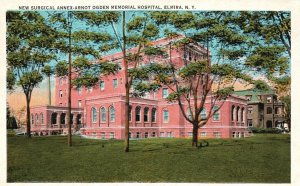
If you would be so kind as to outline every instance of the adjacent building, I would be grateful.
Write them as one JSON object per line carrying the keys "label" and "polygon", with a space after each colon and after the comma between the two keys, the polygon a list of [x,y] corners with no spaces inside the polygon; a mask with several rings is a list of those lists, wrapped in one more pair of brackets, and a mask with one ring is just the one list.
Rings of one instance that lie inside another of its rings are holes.
{"label": "adjacent building", "polygon": [[278,100],[276,95],[274,91],[272,90],[266,91],[262,91],[254,89],[249,89],[251,90],[236,91],[235,94],[241,96],[246,97],[247,101],[247,126],[249,127],[266,128],[272,128],[279,127],[283,128],[283,125],[286,119],[285,120],[284,109],[284,104]]}

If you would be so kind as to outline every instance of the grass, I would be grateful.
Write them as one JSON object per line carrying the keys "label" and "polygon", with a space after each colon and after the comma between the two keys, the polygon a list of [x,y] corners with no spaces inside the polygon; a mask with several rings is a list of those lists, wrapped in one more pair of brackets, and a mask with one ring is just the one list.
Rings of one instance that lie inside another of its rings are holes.
{"label": "grass", "polygon": [[12,137],[8,137],[8,160],[7,181],[10,182],[212,182],[216,183],[224,182],[277,183],[290,183],[290,136],[281,134],[258,134],[252,138],[222,140],[224,139],[214,139],[208,140],[209,146],[198,149],[191,147],[190,139],[151,139],[130,141],[130,147],[131,151],[128,153],[123,153],[123,141],[114,140],[100,141],[102,140],[82,139],[78,136],[74,136],[74,147],[67,147],[67,138],[62,136],[40,137],[34,137],[30,139],[18,136]]}

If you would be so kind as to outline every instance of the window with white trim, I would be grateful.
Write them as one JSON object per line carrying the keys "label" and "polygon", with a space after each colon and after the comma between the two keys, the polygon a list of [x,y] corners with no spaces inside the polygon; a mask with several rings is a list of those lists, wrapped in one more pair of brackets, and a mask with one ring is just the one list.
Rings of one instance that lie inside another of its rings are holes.
{"label": "window with white trim", "polygon": [[114,139],[115,137],[115,133],[114,132],[110,132],[110,139]]}
{"label": "window with white trim", "polygon": [[63,96],[63,91],[61,89],[59,92],[59,97],[62,98]]}
{"label": "window with white trim", "polygon": [[116,88],[117,88],[118,83],[117,79],[113,79],[113,87]]}
{"label": "window with white trim", "polygon": [[36,123],[37,125],[39,121],[38,114],[35,114]]}
{"label": "window with white trim", "polygon": [[207,137],[207,133],[205,132],[201,132],[200,135],[202,137]]}
{"label": "window with white trim", "polygon": [[165,123],[169,122],[169,111],[167,110],[163,110],[163,122]]}
{"label": "window with white trim", "polygon": [[151,116],[151,120],[152,122],[156,122],[156,108],[152,108]]}
{"label": "window with white trim", "polygon": [[103,107],[101,107],[100,111],[101,109],[101,122],[105,122],[106,120],[106,109]]}
{"label": "window with white trim", "polygon": [[100,81],[100,90],[104,90],[105,88],[105,82],[104,81]]}
{"label": "window with white trim", "polygon": [[146,107],[144,109],[144,122],[148,122],[149,120],[148,119],[148,115],[149,109],[150,108]]}
{"label": "window with white trim", "polygon": [[115,109],[112,105],[110,108],[109,115],[110,113],[110,121],[114,122],[115,120]]}
{"label": "window with white trim", "polygon": [[94,124],[97,120],[97,112],[96,108],[93,107],[92,110],[92,121]]}
{"label": "window with white trim", "polygon": [[163,98],[167,98],[168,96],[168,88],[163,88],[162,91],[162,96]]}
{"label": "window with white trim", "polygon": [[204,107],[203,109],[200,113],[202,119],[206,119],[207,115],[206,117],[206,109]]}
{"label": "window with white trim", "polygon": [[41,112],[40,116],[41,124],[44,124],[43,112],[42,114]]}
{"label": "window with white trim", "polygon": [[[218,106],[215,106],[213,107],[213,111],[216,111],[216,112],[213,114],[213,121],[219,121],[220,120],[220,113],[219,113],[220,111],[218,109],[220,108]],[[216,110],[218,110],[217,112]]]}
{"label": "window with white trim", "polygon": [[136,109],[136,118],[135,116],[136,122],[140,122],[141,120],[140,116],[141,112],[141,107],[137,106]]}
{"label": "window with white trim", "polygon": [[221,132],[213,132],[213,136],[216,138],[221,138]]}

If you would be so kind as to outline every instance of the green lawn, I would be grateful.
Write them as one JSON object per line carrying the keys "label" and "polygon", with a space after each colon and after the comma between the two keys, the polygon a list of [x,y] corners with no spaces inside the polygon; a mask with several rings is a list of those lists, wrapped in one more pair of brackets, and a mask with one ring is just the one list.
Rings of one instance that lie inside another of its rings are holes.
{"label": "green lawn", "polygon": [[290,136],[282,134],[261,134],[250,138],[234,140],[210,139],[208,147],[197,149],[191,147],[190,139],[151,139],[131,141],[131,150],[128,154],[123,152],[123,141],[113,140],[103,141],[99,140],[83,139],[79,137],[74,137],[74,147],[67,147],[67,137],[60,136],[42,137],[34,137],[30,140],[25,137],[8,137],[8,176],[7,181],[10,182],[240,182],[263,183],[290,183]]}

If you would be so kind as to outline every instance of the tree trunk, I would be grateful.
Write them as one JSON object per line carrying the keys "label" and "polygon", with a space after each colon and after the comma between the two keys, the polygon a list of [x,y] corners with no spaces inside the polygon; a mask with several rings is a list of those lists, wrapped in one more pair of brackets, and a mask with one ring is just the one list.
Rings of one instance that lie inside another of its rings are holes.
{"label": "tree trunk", "polygon": [[125,11],[123,11],[122,31],[123,43],[123,47],[122,51],[123,55],[123,62],[125,78],[125,87],[126,91],[125,100],[125,128],[124,132],[125,132],[124,150],[125,152],[129,152],[129,93],[130,87],[128,79],[128,64],[126,58],[126,44],[125,27]]}
{"label": "tree trunk", "polygon": [[194,147],[198,147],[198,128],[199,130],[198,124],[193,124],[193,130],[192,145]]}
{"label": "tree trunk", "polygon": [[50,74],[48,77],[48,104],[51,105],[51,85],[50,82],[51,84],[50,79]]}
{"label": "tree trunk", "polygon": [[27,137],[30,138],[31,138],[31,129],[30,114],[30,97],[27,93],[26,95],[26,108],[27,114],[26,118],[27,122]]}
{"label": "tree trunk", "polygon": [[[71,31],[71,27],[69,24],[69,47],[68,62],[69,60],[68,69],[68,144],[71,148],[72,144],[72,140],[71,125],[71,82],[72,84],[71,79],[72,62],[71,49]],[[71,12],[68,12],[69,21],[71,18]],[[70,25],[70,20],[69,23]]]}

